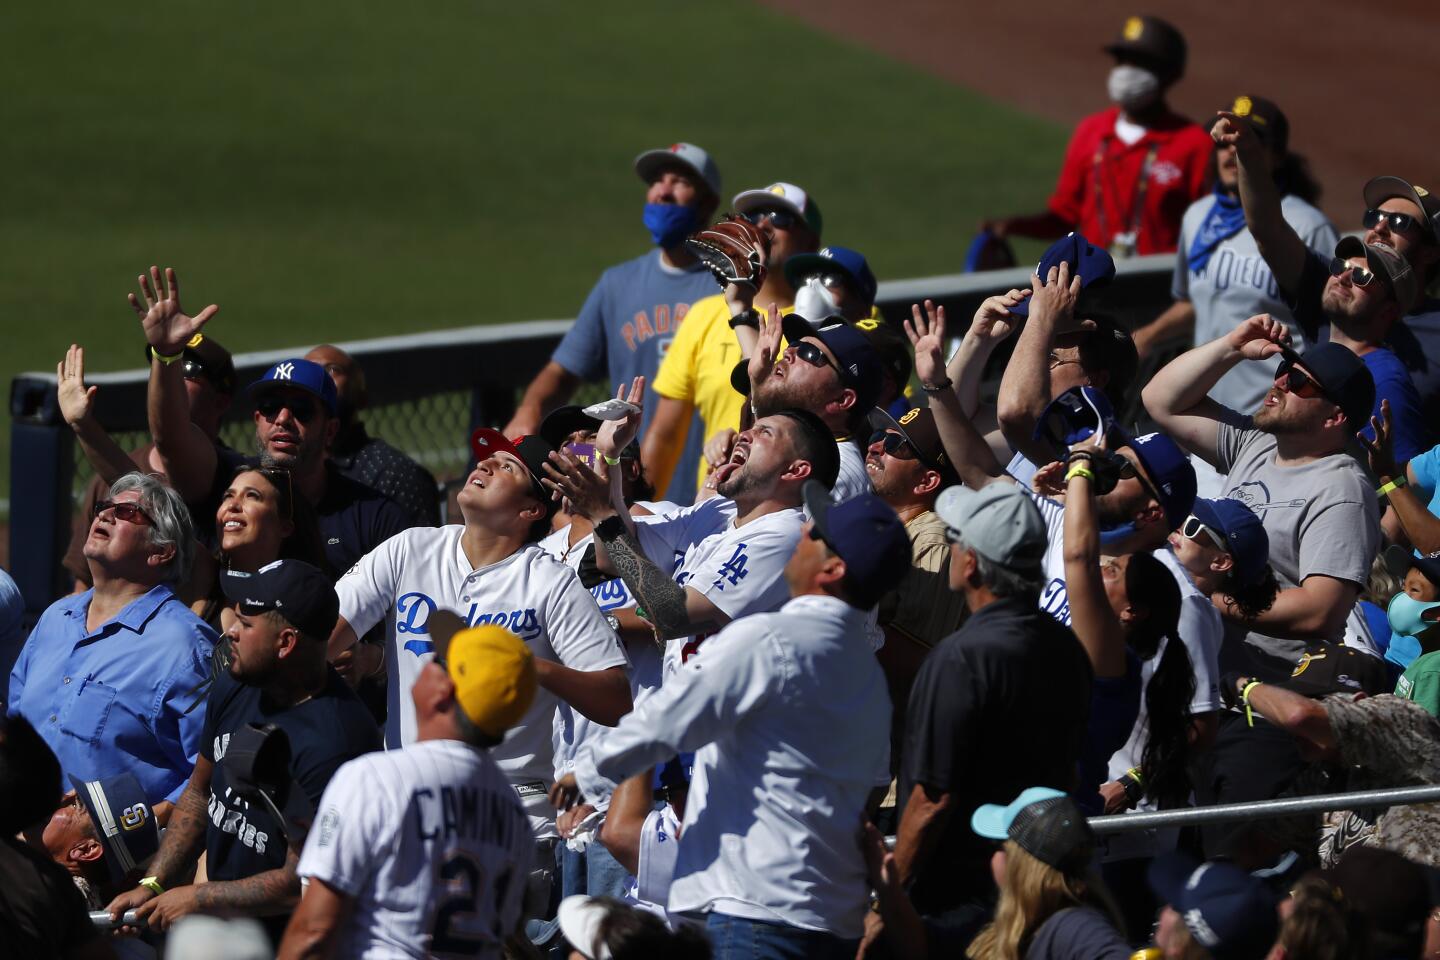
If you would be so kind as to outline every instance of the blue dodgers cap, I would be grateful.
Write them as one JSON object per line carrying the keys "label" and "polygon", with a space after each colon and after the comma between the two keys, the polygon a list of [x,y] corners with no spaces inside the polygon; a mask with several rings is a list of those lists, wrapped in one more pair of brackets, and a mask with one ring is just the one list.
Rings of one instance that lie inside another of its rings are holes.
{"label": "blue dodgers cap", "polygon": [[797,344],[803,339],[812,337],[821,341],[835,357],[842,383],[856,391],[858,410],[867,411],[874,406],[883,388],[884,366],[881,356],[871,339],[858,329],[837,318],[831,318],[814,327],[803,317],[793,312],[782,317],[782,330],[788,343]]}
{"label": "blue dodgers cap", "polygon": [[1072,387],[1050,402],[1036,422],[1033,436],[1037,441],[1045,440],[1061,450],[1088,439],[1098,432],[1103,436],[1107,435],[1116,424],[1113,409],[1107,397],[1097,388],[1086,385]]}
{"label": "blue dodgers cap", "polygon": [[1190,512],[1206,527],[1220,536],[1232,557],[1236,577],[1242,584],[1249,585],[1258,581],[1263,575],[1269,560],[1269,546],[1268,535],[1259,517],[1244,502],[1229,498],[1215,500],[1196,497]]}
{"label": "blue dodgers cap", "polygon": [[1302,356],[1289,347],[1281,347],[1282,365],[1297,363],[1307,371],[1320,387],[1324,396],[1341,408],[1351,426],[1357,431],[1367,427],[1375,405],[1375,387],[1373,377],[1364,361],[1347,347],[1332,341],[1309,348]]}
{"label": "blue dodgers cap", "polygon": [[1167,435],[1157,432],[1124,439],[1123,445],[1129,446],[1136,454],[1160,497],[1170,530],[1178,529],[1191,512],[1196,497],[1197,483],[1193,467],[1186,453]]}
{"label": "blue dodgers cap", "polygon": [[71,777],[72,785],[90,816],[95,832],[105,851],[106,865],[112,880],[121,881],[139,869],[155,854],[159,846],[159,825],[140,784],[133,774],[125,772],[108,778],[87,782],[77,777]]}
{"label": "blue dodgers cap", "polygon": [[301,358],[294,358],[281,361],[271,366],[261,378],[248,386],[247,393],[254,396],[270,388],[291,387],[309,393],[321,400],[331,417],[338,416],[338,397],[336,387],[328,372],[321,364]]}
{"label": "blue dodgers cap", "polygon": [[268,564],[253,573],[229,570],[223,571],[219,581],[225,596],[240,607],[245,615],[274,611],[304,635],[327,642],[339,618],[339,600],[331,580],[315,566],[297,559],[281,559]]}
{"label": "blue dodgers cap", "polygon": [[[1036,268],[1035,274],[1044,280],[1051,268],[1057,267],[1063,262],[1069,264],[1071,277],[1080,276],[1083,290],[1107,283],[1115,276],[1115,262],[1107,251],[1094,245],[1079,233],[1073,232],[1054,243],[1044,252]],[[1030,302],[1028,298],[1009,308],[1011,315],[1027,317]]]}
{"label": "blue dodgers cap", "polygon": [[799,288],[807,276],[838,270],[846,276],[867,305],[873,305],[878,287],[877,281],[865,257],[856,250],[832,245],[821,249],[818,253],[805,253],[791,256],[784,265],[784,275],[792,287]]}
{"label": "blue dodgers cap", "polygon": [[867,593],[877,597],[895,588],[912,567],[912,546],[904,525],[894,510],[874,494],[862,493],[836,504],[831,500],[829,491],[821,482],[810,480],[803,487],[804,502],[813,522],[813,532],[845,563],[847,579],[864,588]]}
{"label": "blue dodgers cap", "polygon": [[1193,938],[1217,960],[1250,960],[1266,955],[1278,935],[1277,897],[1265,883],[1231,864],[1220,862],[1200,863],[1183,854],[1173,853],[1156,858],[1147,873],[1150,886],[1160,898],[1179,914]]}

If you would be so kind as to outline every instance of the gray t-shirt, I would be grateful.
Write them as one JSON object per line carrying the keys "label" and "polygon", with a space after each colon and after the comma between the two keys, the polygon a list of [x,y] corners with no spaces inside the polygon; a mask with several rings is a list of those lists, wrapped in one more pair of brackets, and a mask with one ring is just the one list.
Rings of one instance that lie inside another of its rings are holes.
{"label": "gray t-shirt", "polygon": [[[1281,294],[1268,264],[1261,256],[1251,232],[1245,228],[1218,244],[1203,272],[1189,270],[1187,252],[1217,199],[1213,194],[1193,203],[1184,214],[1171,294],[1178,300],[1190,300],[1196,311],[1194,342],[1198,347],[1232,331],[1242,320],[1264,312],[1288,325],[1297,351],[1305,349],[1305,340]],[[1208,395],[1227,407],[1247,414],[1254,411],[1272,384],[1277,360],[1238,364],[1220,380]],[[1283,197],[1282,215],[1308,247],[1330,256],[1339,238],[1334,227],[1321,211],[1295,196]]]}
{"label": "gray t-shirt", "polygon": [[[1249,428],[1243,429],[1221,422],[1218,437],[1219,471],[1227,474],[1222,484],[1223,495],[1243,501],[1259,516],[1270,540],[1270,563],[1282,590],[1297,587],[1310,575],[1324,575],[1362,585],[1367,581],[1380,541],[1378,499],[1359,463],[1347,453],[1333,454],[1299,466],[1277,466],[1275,460],[1277,441],[1268,433]],[[1238,669],[1270,681],[1287,678],[1306,645],[1306,640],[1276,637],[1230,624],[1221,657],[1222,670]],[[1363,622],[1346,625],[1368,638]],[[1339,643],[1342,636],[1327,638]],[[1352,621],[1361,615],[1352,611]]]}

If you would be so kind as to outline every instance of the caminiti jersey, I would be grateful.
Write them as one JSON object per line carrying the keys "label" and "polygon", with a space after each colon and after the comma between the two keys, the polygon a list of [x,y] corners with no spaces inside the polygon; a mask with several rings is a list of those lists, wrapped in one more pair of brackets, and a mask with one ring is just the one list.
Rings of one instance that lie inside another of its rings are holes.
{"label": "caminiti jersey", "polygon": [[[464,526],[452,525],[439,528],[414,528],[391,538],[356,564],[336,585],[342,615],[359,636],[383,620],[386,624],[388,677],[386,744],[391,749],[413,743],[416,733],[410,690],[424,662],[434,655],[426,622],[436,609],[450,610],[470,626],[492,623],[508,628],[527,643],[535,656],[578,670],[593,671],[629,664],[622,647],[588,591],[581,585],[575,573],[530,543],[499,563],[473,570],[460,545]],[[538,689],[530,710],[491,754],[522,796],[541,836],[553,835],[554,811],[544,797],[552,776],[551,720],[556,709],[568,714],[571,708],[542,687]]]}
{"label": "caminiti jersey", "polygon": [[306,884],[317,879],[354,899],[354,908],[339,933],[335,956],[363,958],[422,957],[501,957],[503,940],[518,927],[534,848],[528,819],[504,774],[485,751],[454,740],[426,740],[400,750],[367,754],[341,766],[326,788],[300,858],[298,873]]}
{"label": "caminiti jersey", "polygon": [[[735,526],[736,506],[731,499],[715,496],[666,517],[635,517],[640,544],[649,559],[664,569],[671,569],[676,583],[698,590],[733,621],[750,614],[778,610],[789,598],[789,589],[783,573],[798,541],[805,520],[799,507],[780,510],[751,520],[742,527]],[[665,649],[663,675],[667,680],[709,635],[700,634],[669,640]]]}

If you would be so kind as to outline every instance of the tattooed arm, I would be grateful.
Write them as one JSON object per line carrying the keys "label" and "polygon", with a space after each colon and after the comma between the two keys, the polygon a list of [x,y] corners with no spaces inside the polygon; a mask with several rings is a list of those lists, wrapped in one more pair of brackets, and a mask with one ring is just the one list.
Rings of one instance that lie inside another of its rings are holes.
{"label": "tattooed arm", "polygon": [[297,874],[298,857],[293,849],[287,847],[285,866],[236,880],[211,882],[179,887],[169,890],[137,908],[137,916],[154,929],[166,931],[181,917],[194,913],[257,916],[289,913],[298,900],[302,888]]}
{"label": "tattooed arm", "polygon": [[[189,879],[204,845],[208,821],[207,802],[213,766],[203,755],[199,754],[190,780],[170,814],[160,847],[151,864],[150,873],[164,889]],[[106,908],[116,918],[156,897],[149,888],[137,887],[117,896]]]}
{"label": "tattooed arm", "polygon": [[677,583],[646,556],[632,532],[613,535],[614,531],[597,527],[597,543],[601,544],[608,554],[610,565],[630,589],[647,618],[656,628],[662,640],[696,634],[714,632],[727,624],[731,618],[695,589]]}

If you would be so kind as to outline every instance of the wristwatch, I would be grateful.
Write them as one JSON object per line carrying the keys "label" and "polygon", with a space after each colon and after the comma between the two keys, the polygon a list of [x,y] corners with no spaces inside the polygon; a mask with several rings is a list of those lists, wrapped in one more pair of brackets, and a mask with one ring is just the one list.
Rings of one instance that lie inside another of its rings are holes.
{"label": "wristwatch", "polygon": [[753,307],[733,316],[729,320],[729,326],[733,329],[742,326],[746,326],[758,330],[760,326],[760,315]]}
{"label": "wristwatch", "polygon": [[626,531],[624,520],[616,513],[595,525],[594,534],[600,541],[609,541],[624,535]]}

